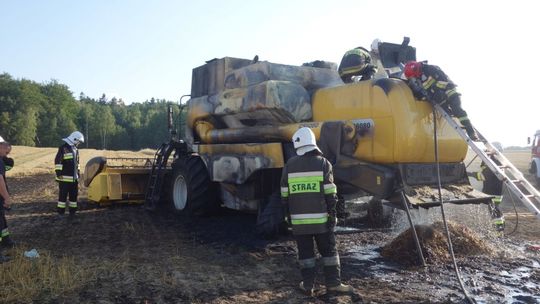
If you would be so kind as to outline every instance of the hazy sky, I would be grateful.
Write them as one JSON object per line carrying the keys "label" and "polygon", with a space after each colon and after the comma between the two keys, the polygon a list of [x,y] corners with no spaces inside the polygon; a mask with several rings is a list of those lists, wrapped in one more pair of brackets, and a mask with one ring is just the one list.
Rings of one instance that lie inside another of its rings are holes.
{"label": "hazy sky", "polygon": [[148,1],[118,0],[72,1],[14,1],[0,0],[0,72],[6,72],[17,78],[25,78],[41,82],[55,79],[69,86],[77,98],[81,92],[95,99],[105,92],[108,97],[120,97],[129,103],[144,101],[152,97],[178,100],[181,95],[190,93],[192,68],[202,65],[206,60],[228,56],[251,59],[256,53],[262,60],[295,65],[319,59],[339,62],[345,50],[361,45],[368,47],[374,38],[400,43],[404,36],[409,36],[419,59],[441,66],[459,87],[464,107],[477,128],[492,141],[500,141],[505,145],[526,145],[526,138],[540,128],[539,72],[540,68],[540,18],[535,1],[324,1],[313,0],[231,1]]}

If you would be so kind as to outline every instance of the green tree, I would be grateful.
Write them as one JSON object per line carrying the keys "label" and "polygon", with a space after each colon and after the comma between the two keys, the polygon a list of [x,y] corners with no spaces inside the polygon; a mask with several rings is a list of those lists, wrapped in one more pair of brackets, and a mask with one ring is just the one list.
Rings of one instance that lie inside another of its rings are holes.
{"label": "green tree", "polygon": [[98,122],[95,124],[95,128],[98,132],[100,141],[100,147],[105,150],[107,147],[109,137],[113,136],[116,130],[116,126],[114,117],[112,114],[111,108],[106,105],[100,105],[94,113],[94,122]]}

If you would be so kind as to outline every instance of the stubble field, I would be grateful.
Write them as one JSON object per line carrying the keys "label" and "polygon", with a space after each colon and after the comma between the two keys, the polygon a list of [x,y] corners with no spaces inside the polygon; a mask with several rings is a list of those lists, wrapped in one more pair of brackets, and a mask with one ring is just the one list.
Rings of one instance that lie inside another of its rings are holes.
{"label": "stubble field", "polygon": [[[255,215],[225,211],[219,216],[193,219],[180,217],[167,212],[149,213],[137,205],[101,207],[87,201],[85,189],[81,189],[81,211],[76,222],[55,215],[57,188],[53,175],[55,149],[19,147],[15,146],[12,153],[17,165],[8,175],[8,183],[15,202],[7,215],[12,235],[19,245],[6,252],[13,260],[0,265],[0,303],[284,303],[464,303],[450,261],[433,262],[426,268],[402,265],[380,256],[381,249],[407,227],[407,221],[400,212],[394,229],[363,229],[358,233],[340,233],[338,239],[344,280],[356,288],[353,295],[337,296],[325,295],[321,277],[318,282],[316,298],[306,297],[296,289],[300,278],[296,263],[295,245],[289,235],[268,242],[258,239],[254,233]],[[491,227],[486,206],[452,207],[448,209],[450,220],[468,227],[494,250],[488,255],[459,255],[458,260],[467,288],[479,303],[540,303],[540,256],[533,246],[540,244],[540,222],[522,206],[515,208],[508,199],[503,204],[507,224],[504,237],[498,236]],[[153,158],[153,151],[104,151],[81,149],[81,165],[93,156]],[[507,157],[526,174],[530,159],[529,152],[506,152]],[[427,224],[441,220],[437,209],[426,213],[414,212],[415,221]],[[35,248],[41,256],[36,259],[23,258],[23,252]],[[474,171],[479,164],[476,160],[469,168]],[[516,213],[519,224],[515,229]],[[357,227],[362,227],[361,216]]]}

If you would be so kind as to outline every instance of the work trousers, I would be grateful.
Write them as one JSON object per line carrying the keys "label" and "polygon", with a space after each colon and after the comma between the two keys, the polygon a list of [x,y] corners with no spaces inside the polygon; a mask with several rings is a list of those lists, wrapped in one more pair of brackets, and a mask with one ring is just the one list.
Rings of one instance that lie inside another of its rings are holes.
{"label": "work trousers", "polygon": [[317,243],[317,248],[322,257],[325,279],[325,283],[327,287],[333,287],[341,284],[340,271],[340,266],[339,257],[337,252],[335,235],[333,231],[329,231],[323,234],[305,235],[296,235],[295,238],[298,250],[298,259],[305,288],[309,289],[313,288],[316,275],[316,264],[314,243]]}
{"label": "work trousers", "polygon": [[448,113],[453,116],[457,118],[463,126],[469,135],[474,135],[474,129],[467,115],[467,113],[461,106],[461,102],[459,94],[455,94],[444,100],[439,105]]}
{"label": "work trousers", "polygon": [[[69,183],[71,182],[59,182],[59,195],[57,207],[58,214],[64,214],[67,206],[68,207],[70,214],[74,214],[77,210],[78,182]],[[67,201],[69,197],[69,202]]]}
{"label": "work trousers", "polygon": [[460,94],[455,94],[440,103],[441,107],[442,107],[449,113],[454,116],[458,118],[464,117],[468,117],[466,112],[461,106],[461,101],[459,95]]}
{"label": "work trousers", "polygon": [[0,202],[0,241],[1,243],[2,239],[9,236],[9,234],[6,217],[5,216],[5,212],[3,206],[3,202]]}

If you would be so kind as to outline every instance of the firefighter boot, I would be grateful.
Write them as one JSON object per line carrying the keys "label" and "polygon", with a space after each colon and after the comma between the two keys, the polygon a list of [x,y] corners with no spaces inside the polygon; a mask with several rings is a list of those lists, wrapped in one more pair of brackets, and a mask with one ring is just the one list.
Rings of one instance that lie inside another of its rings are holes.
{"label": "firefighter boot", "polygon": [[77,202],[71,202],[71,201],[68,203],[69,207],[68,205],[69,209],[69,213],[71,217],[72,216],[76,214],[78,207],[78,206]]}
{"label": "firefighter boot", "polygon": [[66,204],[66,202],[60,202],[60,200],[57,204],[57,212],[60,216],[65,214]]}
{"label": "firefighter boot", "polygon": [[[0,250],[0,264],[5,263],[3,262],[7,262],[11,259],[7,256],[4,256],[2,253],[1,248]],[[3,239],[4,238],[0,236],[0,243],[2,243]]]}
{"label": "firefighter boot", "polygon": [[489,205],[490,209],[491,219],[492,217],[492,223],[496,231],[501,235],[505,228],[505,220],[503,212],[501,211],[499,207],[502,201],[502,196],[498,196],[493,199],[491,204]]}
{"label": "firefighter boot", "polygon": [[2,264],[2,263],[10,261],[10,258],[8,256],[4,256],[1,252],[0,255],[0,264]]}
{"label": "firefighter boot", "polygon": [[310,267],[308,268],[303,268],[301,269],[301,273],[303,281],[299,283],[299,288],[307,295],[312,297],[313,295],[314,297],[314,284],[316,273],[316,268],[314,267]]}
{"label": "firefighter boot", "polygon": [[353,288],[349,285],[341,283],[340,274],[340,265],[324,265],[325,283],[327,288],[327,292],[340,293],[349,293],[353,292]]}
{"label": "firefighter boot", "polygon": [[504,216],[500,216],[502,217],[494,218],[492,220],[493,225],[498,233],[502,233],[504,231],[505,227],[505,221]]}
{"label": "firefighter boot", "polygon": [[1,246],[5,248],[12,248],[14,247],[16,243],[9,237],[11,236],[4,236],[3,238],[2,236]]}

